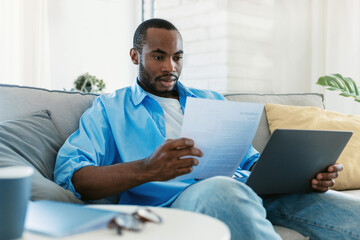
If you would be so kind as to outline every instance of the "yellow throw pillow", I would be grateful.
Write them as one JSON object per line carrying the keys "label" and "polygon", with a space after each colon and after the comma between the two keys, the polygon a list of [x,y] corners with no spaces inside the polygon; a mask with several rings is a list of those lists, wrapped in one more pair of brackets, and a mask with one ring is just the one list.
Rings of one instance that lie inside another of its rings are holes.
{"label": "yellow throw pillow", "polygon": [[360,188],[360,116],[351,115],[347,115],[332,111],[328,111],[315,107],[307,107],[293,106],[274,104],[266,104],[265,107],[269,128],[272,133],[276,128],[289,129],[301,129],[324,130],[340,130],[353,131],[353,135],[337,161],[338,162],[343,164],[344,170],[340,172],[339,176],[335,181],[335,186],[332,188],[336,190],[355,189]]}

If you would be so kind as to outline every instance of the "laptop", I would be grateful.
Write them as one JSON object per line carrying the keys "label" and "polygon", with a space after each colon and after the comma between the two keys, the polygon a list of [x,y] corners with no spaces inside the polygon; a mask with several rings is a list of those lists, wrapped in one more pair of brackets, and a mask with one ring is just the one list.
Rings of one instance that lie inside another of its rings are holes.
{"label": "laptop", "polygon": [[311,179],[315,178],[317,173],[326,171],[327,167],[335,163],[352,135],[353,132],[343,131],[311,130],[277,129],[272,134],[251,174],[246,183],[249,186],[259,195],[298,193],[312,192]]}

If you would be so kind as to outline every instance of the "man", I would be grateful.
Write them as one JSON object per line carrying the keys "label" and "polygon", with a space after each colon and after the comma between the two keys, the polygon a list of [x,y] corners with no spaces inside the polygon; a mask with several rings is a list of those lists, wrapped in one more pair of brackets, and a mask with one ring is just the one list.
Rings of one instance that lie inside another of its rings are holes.
{"label": "man", "polygon": [[[203,213],[217,218],[225,222],[230,228],[233,239],[280,239],[266,215],[276,224],[292,228],[315,238],[350,238],[359,233],[357,229],[350,226],[337,230],[345,218],[338,218],[345,210],[360,209],[359,204],[332,193],[296,194],[278,197],[269,197],[262,200],[246,185],[232,178],[222,177],[215,177],[200,181],[190,179],[179,181],[168,181],[178,176],[191,172],[194,166],[198,165],[203,155],[191,139],[179,138],[186,97],[224,99],[220,94],[210,91],[187,88],[178,81],[182,68],[183,47],[181,34],[170,22],[160,19],[151,19],[140,24],[135,33],[133,47],[130,51],[131,61],[138,66],[138,77],[134,86],[121,89],[110,95],[102,95],[95,100],[93,106],[84,113],[80,121],[79,129],[70,136],[58,154],[55,169],[55,182],[72,191],[76,196],[85,200],[101,199],[118,193],[120,204],[131,204],[173,207]],[[334,184],[334,180],[343,165],[337,164],[329,167],[327,173],[319,173],[312,183],[314,190],[325,192]],[[260,155],[250,146],[235,175],[240,176],[248,171]],[[358,222],[360,218],[356,213],[347,223]]]}

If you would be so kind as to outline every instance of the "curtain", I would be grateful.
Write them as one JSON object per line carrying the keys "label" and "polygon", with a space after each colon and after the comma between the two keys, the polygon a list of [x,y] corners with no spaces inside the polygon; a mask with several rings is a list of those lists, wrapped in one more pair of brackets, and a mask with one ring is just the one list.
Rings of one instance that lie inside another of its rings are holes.
{"label": "curtain", "polygon": [[0,83],[6,83],[33,86],[49,88],[51,84],[49,70],[49,51],[47,11],[47,0],[1,0],[0,3],[0,66],[0,72],[1,78]]}
{"label": "curtain", "polygon": [[325,94],[325,105],[326,109],[351,114],[360,114],[360,103],[356,103],[353,99],[340,96],[335,92],[330,92],[315,84],[318,78],[326,74],[339,73],[344,76],[351,77],[360,84],[360,1],[354,0],[294,0],[290,1],[286,0],[275,0],[274,5],[274,25],[273,48],[274,63],[273,72],[273,92],[283,93],[290,92],[319,92]]}
{"label": "curtain", "polygon": [[[325,59],[325,73],[340,73],[344,76],[353,78],[359,86],[360,80],[360,1],[354,0],[344,0],[340,1],[327,1],[326,28],[326,33],[325,38],[326,42]],[[328,109],[351,114],[360,114],[360,103],[355,102],[352,98],[345,98],[341,96],[338,96],[338,93],[326,91],[325,94],[325,102]]]}
{"label": "curtain", "polygon": [[141,1],[128,0],[124,1],[112,0],[58,0],[54,1],[42,0],[0,0],[0,83],[14,84],[61,90],[74,88],[73,83],[78,76],[87,72],[105,81],[106,85],[106,91],[110,92],[130,84],[135,80],[136,69],[130,60],[129,54],[133,32],[141,18]]}

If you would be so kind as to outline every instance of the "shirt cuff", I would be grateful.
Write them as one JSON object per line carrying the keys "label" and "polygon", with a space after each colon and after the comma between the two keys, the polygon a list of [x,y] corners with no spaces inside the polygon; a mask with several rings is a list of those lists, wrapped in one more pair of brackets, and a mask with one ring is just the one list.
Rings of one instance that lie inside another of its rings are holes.
{"label": "shirt cuff", "polygon": [[65,168],[67,168],[67,171],[64,171],[57,177],[56,182],[58,184],[64,188],[69,190],[74,193],[74,194],[77,198],[81,199],[81,195],[77,192],[76,191],[72,183],[72,178],[74,173],[82,168],[86,166],[94,166],[94,164],[90,162],[85,161],[81,161],[76,163],[74,162]]}

